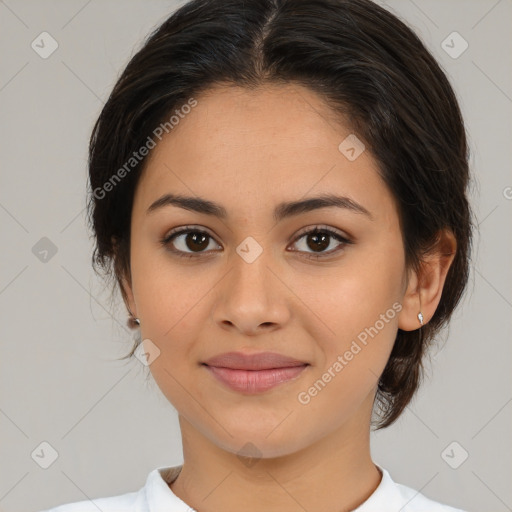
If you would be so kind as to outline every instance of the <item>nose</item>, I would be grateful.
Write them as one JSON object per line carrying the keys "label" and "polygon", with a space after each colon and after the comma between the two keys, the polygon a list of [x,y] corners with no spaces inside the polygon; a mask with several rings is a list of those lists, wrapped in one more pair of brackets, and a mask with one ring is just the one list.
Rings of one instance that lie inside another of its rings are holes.
{"label": "nose", "polygon": [[271,260],[270,251],[263,251],[257,259],[249,263],[236,253],[233,254],[231,269],[221,282],[218,289],[213,313],[214,321],[222,328],[226,330],[237,330],[241,335],[254,336],[261,332],[270,332],[282,328],[290,319],[289,303],[287,295],[287,288],[277,276],[276,266]]}

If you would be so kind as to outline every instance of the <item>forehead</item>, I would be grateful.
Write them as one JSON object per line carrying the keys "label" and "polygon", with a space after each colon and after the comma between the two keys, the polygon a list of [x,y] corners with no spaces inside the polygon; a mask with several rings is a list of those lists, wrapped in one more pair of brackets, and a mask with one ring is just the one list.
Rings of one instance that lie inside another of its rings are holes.
{"label": "forehead", "polygon": [[328,146],[332,141],[325,137],[330,133],[337,139],[340,133],[348,130],[340,115],[333,112],[323,99],[310,89],[296,84],[284,84],[282,85],[267,85],[251,89],[234,86],[215,86],[198,97],[197,103],[190,115],[186,116],[187,122],[182,122],[174,132],[180,131],[202,133],[206,138],[205,142],[210,142],[217,146],[273,147],[297,149],[299,145],[307,147],[316,146]]}
{"label": "forehead", "polygon": [[162,139],[150,154],[139,186],[146,205],[164,192],[179,192],[208,198],[220,203],[243,203],[252,197],[254,209],[264,205],[320,193],[337,193],[347,195],[375,210],[393,207],[393,199],[379,175],[377,163],[366,149],[356,160],[350,161],[339,147],[346,138],[353,135],[350,126],[314,92],[300,85],[288,84],[262,87],[253,90],[231,86],[218,86],[195,98],[197,102]]}

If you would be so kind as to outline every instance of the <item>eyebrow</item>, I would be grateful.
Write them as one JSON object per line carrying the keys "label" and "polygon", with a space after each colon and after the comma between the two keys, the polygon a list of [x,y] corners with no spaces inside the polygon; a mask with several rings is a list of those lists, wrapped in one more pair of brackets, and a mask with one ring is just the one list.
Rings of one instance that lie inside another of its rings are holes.
{"label": "eyebrow", "polygon": [[[367,216],[370,220],[374,220],[372,215],[365,207],[348,197],[329,194],[323,194],[323,195],[296,201],[278,203],[274,211],[274,220],[278,222],[284,219],[302,214],[322,208],[335,207],[349,210],[349,211]],[[227,219],[228,215],[227,210],[221,205],[212,201],[199,197],[193,197],[176,194],[165,194],[151,204],[146,213],[148,214],[166,206],[174,206],[191,211],[216,217],[223,219]]]}

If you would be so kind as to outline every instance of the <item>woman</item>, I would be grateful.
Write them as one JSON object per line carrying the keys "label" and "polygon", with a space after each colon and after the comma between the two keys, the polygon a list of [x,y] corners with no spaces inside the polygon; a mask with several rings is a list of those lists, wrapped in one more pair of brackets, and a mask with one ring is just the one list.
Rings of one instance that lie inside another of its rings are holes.
{"label": "woman", "polygon": [[392,480],[390,474],[371,460],[369,427],[385,428],[398,419],[420,383],[422,358],[439,330],[447,323],[467,284],[473,217],[466,197],[469,178],[465,130],[455,95],[445,75],[415,34],[392,14],[368,0],[193,0],[180,8],[152,34],[121,75],[94,128],[90,146],[90,217],[96,240],[94,263],[115,278],[139,336],[129,355],[143,360],[165,396],[178,411],[183,443],[184,465],[154,469],[141,491],[56,507],[53,511],[235,511],[456,511]]}

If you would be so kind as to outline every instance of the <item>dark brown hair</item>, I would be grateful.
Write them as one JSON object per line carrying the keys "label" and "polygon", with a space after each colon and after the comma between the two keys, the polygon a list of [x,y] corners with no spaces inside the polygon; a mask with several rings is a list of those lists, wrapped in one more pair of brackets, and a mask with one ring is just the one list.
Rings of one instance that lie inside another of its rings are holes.
{"label": "dark brown hair", "polygon": [[[463,120],[454,92],[441,68],[416,35],[394,15],[368,0],[192,0],[181,7],[149,36],[140,50],[133,56],[118,80],[93,129],[89,151],[90,194],[88,208],[96,243],[92,265],[120,283],[121,276],[130,277],[130,222],[134,192],[146,159],[142,159],[127,170],[126,163],[154,132],[179,107],[214,85],[227,84],[253,88],[266,84],[296,83],[308,87],[326,100],[334,112],[349,120],[352,129],[372,153],[379,165],[379,172],[397,201],[407,266],[419,270],[422,258],[435,244],[440,230],[449,228],[457,240],[457,252],[448,273],[440,302],[432,319],[419,330],[398,332],[390,358],[379,382],[374,411],[379,418],[378,428],[386,427],[396,420],[412,398],[421,380],[423,355],[442,326],[447,323],[467,284],[472,232],[472,216],[467,197],[469,181],[468,150]],[[133,356],[139,340],[125,358]]]}

